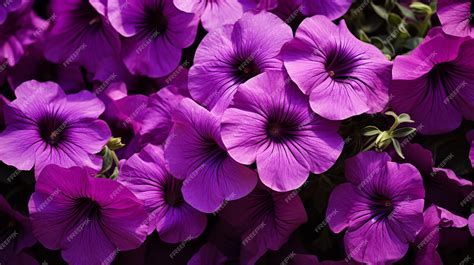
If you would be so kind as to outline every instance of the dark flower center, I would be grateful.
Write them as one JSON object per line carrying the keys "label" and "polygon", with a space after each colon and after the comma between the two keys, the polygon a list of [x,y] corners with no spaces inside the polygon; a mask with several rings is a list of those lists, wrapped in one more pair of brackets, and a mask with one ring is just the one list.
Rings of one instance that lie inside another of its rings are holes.
{"label": "dark flower center", "polygon": [[67,122],[62,118],[55,115],[49,115],[42,118],[38,123],[39,132],[42,140],[48,144],[52,146],[56,146],[62,142],[66,139],[66,132],[68,128]]}
{"label": "dark flower center", "polygon": [[255,62],[254,60],[254,56],[250,56],[244,59],[240,59],[233,65],[234,71],[234,76],[236,79],[238,84],[239,83],[243,83],[256,76],[262,72],[259,67]]}
{"label": "dark flower center", "polygon": [[342,81],[354,78],[352,73],[355,69],[363,63],[361,59],[360,55],[349,49],[342,47],[338,47],[340,48],[330,50],[326,55],[326,59],[325,68],[328,75],[331,78],[335,81]]}
{"label": "dark flower center", "polygon": [[281,142],[293,138],[297,133],[299,129],[299,125],[296,121],[291,119],[290,115],[285,115],[285,117],[270,117],[267,122],[266,129],[267,136],[273,141],[277,142]]}
{"label": "dark flower center", "polygon": [[85,218],[91,219],[100,217],[100,210],[101,208],[99,204],[95,201],[89,198],[82,197],[84,198],[80,198],[76,199],[76,208],[79,214],[78,216],[81,220]]}
{"label": "dark flower center", "polygon": [[145,23],[149,30],[153,32],[151,37],[155,38],[166,31],[168,26],[168,22],[166,17],[163,12],[161,7],[159,8],[147,8],[145,12],[146,12],[145,19]]}
{"label": "dark flower center", "polygon": [[165,200],[169,205],[174,206],[178,206],[184,202],[184,199],[181,190],[182,185],[183,181],[171,177],[171,179],[166,183],[165,190]]}
{"label": "dark flower center", "polygon": [[[451,89],[453,89],[452,84],[453,83],[449,82],[450,78],[448,78],[450,72],[455,71],[455,68],[449,63],[441,63],[436,65],[435,65],[428,74],[428,79],[430,87],[443,89],[443,90],[446,95],[450,95],[452,93]],[[456,84],[456,86],[457,86],[461,84]]]}
{"label": "dark flower center", "polygon": [[391,215],[395,207],[391,199],[384,196],[378,195],[371,197],[372,204],[371,202],[370,208],[372,211],[372,219],[374,219],[377,221],[387,218]]}

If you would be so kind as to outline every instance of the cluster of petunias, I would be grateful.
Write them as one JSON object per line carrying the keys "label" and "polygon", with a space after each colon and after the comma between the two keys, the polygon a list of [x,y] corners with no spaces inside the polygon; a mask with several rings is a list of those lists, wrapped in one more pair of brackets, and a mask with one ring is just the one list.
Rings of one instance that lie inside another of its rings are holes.
{"label": "cluster of petunias", "polygon": [[[4,197],[0,195],[0,264],[38,264],[25,250],[38,242],[47,249],[60,250],[63,259],[71,264],[111,264],[119,252],[139,248],[151,234],[157,233],[161,241],[171,244],[183,244],[200,237],[205,239],[189,260],[189,264],[254,264],[269,250],[283,256],[279,264],[320,264],[316,255],[299,250],[285,257],[281,249],[300,249],[293,233],[311,218],[298,194],[309,178],[319,177],[339,162],[346,142],[339,132],[342,121],[358,115],[381,113],[389,108],[410,115],[421,134],[428,135],[446,133],[458,129],[463,119],[474,121],[474,25],[471,12],[474,8],[473,1],[439,0],[439,16],[442,26],[431,29],[421,44],[409,54],[396,57],[393,63],[375,46],[361,41],[350,32],[344,19],[333,23],[348,11],[352,0],[210,0],[53,0],[47,6],[49,18],[41,18],[35,13],[32,2],[24,0],[2,0],[0,7],[0,84],[11,87],[13,94],[0,97],[0,161],[19,171],[34,171],[34,191],[29,199],[27,216],[15,211]],[[336,186],[329,196],[325,221],[333,233],[344,232],[345,261],[373,264],[391,264],[403,258],[411,246],[416,246],[416,264],[442,264],[437,248],[440,241],[440,228],[469,229],[474,235],[474,216],[468,219],[461,216],[463,211],[447,202],[440,187],[457,196],[463,207],[474,199],[472,182],[457,176],[453,171],[434,166],[431,152],[416,144],[404,144],[405,160],[389,152],[362,151],[343,161],[347,182]],[[305,18],[294,33],[288,24],[296,12]],[[471,146],[469,158],[474,166],[474,130],[465,135]],[[181,58],[190,50],[195,51],[192,63]],[[184,246],[180,245],[168,256],[172,260]],[[204,38],[197,37],[199,31],[205,32]]]}

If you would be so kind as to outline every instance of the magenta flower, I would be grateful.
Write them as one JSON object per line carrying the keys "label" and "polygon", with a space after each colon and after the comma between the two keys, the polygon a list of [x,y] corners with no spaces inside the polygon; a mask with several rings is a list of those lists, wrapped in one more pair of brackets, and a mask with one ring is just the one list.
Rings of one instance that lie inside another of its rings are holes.
{"label": "magenta flower", "polygon": [[267,13],[254,14],[250,12],[245,14],[233,25],[226,25],[207,34],[196,51],[194,63],[189,72],[189,90],[191,95],[195,100],[208,108],[219,113],[225,110],[240,84],[267,70],[281,70],[282,62],[276,58],[284,44],[292,38],[292,32],[290,27],[273,14]]}
{"label": "magenta flower", "polygon": [[[0,24],[0,62],[3,64],[6,60],[10,66],[14,66],[20,59],[23,56],[25,48],[36,40],[39,28],[44,21],[37,16],[33,11],[30,4],[22,4],[18,9],[11,13],[5,14],[4,22]],[[3,3],[11,0],[0,1],[0,21],[2,18],[2,13]],[[16,6],[18,1],[13,0],[12,5]],[[2,64],[2,68],[6,67]]]}
{"label": "magenta flower", "polygon": [[379,49],[373,46],[362,42],[352,35],[343,21],[337,26],[324,16],[314,16],[303,21],[296,33],[296,38],[288,43],[284,48],[282,54],[285,66],[291,78],[305,94],[309,95],[310,106],[316,113],[328,119],[335,120],[341,120],[364,113],[376,113],[382,111],[388,103],[388,90],[390,85],[391,71],[391,64]]}
{"label": "magenta flower", "polygon": [[408,250],[408,242],[414,242],[416,234],[420,231],[423,225],[423,217],[424,193],[422,177],[419,172],[411,164],[398,164],[390,161],[388,154],[368,151],[346,160],[345,167],[345,175],[349,182],[338,186],[333,190],[330,196],[326,214],[326,219],[332,231],[338,233],[347,228],[344,239],[346,253],[359,262],[376,264],[394,262],[402,258]]}
{"label": "magenta flower", "polygon": [[259,175],[262,182],[267,186],[276,191],[287,191],[298,188],[304,183],[310,172],[321,173],[330,168],[335,162],[342,151],[344,143],[337,131],[339,127],[339,122],[325,120],[312,112],[309,106],[307,99],[289,79],[281,71],[269,71],[258,76],[240,86],[229,108],[225,112],[222,118],[222,139],[231,157],[240,163],[250,165],[256,161]]}
{"label": "magenta flower", "polygon": [[206,215],[191,207],[188,203],[184,202],[181,190],[183,181],[175,178],[166,170],[162,147],[147,145],[140,153],[134,155],[122,164],[120,172],[119,181],[133,192],[138,198],[144,202],[145,209],[149,215],[149,223],[148,234],[150,234],[156,229],[161,239],[166,242],[171,243],[176,243],[198,237],[203,231],[206,225],[207,221]]}
{"label": "magenta flower", "polygon": [[438,0],[437,5],[437,14],[442,26],[443,31],[447,34],[460,37],[465,37],[467,36],[474,37],[474,3],[470,0]]}
{"label": "magenta flower", "polygon": [[88,1],[82,0],[52,0],[52,7],[55,20],[54,26],[46,39],[45,54],[46,58],[51,61],[62,64],[63,67],[67,67],[72,64],[78,64],[85,67],[89,71],[93,72],[97,69],[97,64],[102,60],[110,56],[116,56],[120,48],[120,40],[118,34],[109,23],[107,19]]}
{"label": "magenta flower", "polygon": [[221,139],[219,118],[190,99],[184,98],[172,116],[174,125],[166,143],[164,155],[168,163],[170,173],[178,179],[184,180],[182,190],[184,200],[195,208],[203,212],[210,213],[216,211],[225,200],[235,200],[241,198],[251,192],[257,183],[257,176],[254,171],[236,162],[229,156]]}
{"label": "magenta flower", "polygon": [[220,0],[203,1],[199,0],[173,0],[175,6],[181,10],[188,13],[196,13],[201,17],[202,25],[207,31],[211,31],[221,27],[222,26],[228,24],[234,24],[237,20],[241,18],[244,12],[251,10],[257,7],[257,0],[228,0],[224,1]]}
{"label": "magenta flower", "polygon": [[146,220],[147,216],[142,202],[138,199],[125,187],[118,182],[108,179],[90,177],[86,170],[76,167],[66,169],[53,165],[49,165],[41,173],[36,184],[35,191],[31,197],[29,203],[30,217],[32,221],[34,234],[43,245],[50,249],[61,249],[63,258],[70,264],[110,264],[119,251],[137,248],[145,240],[147,229]]}
{"label": "magenta flower", "polygon": [[422,264],[442,265],[443,263],[436,249],[438,246],[440,239],[440,229],[449,227],[462,228],[467,225],[467,220],[450,212],[447,210],[432,204],[431,206],[427,208],[423,214],[424,218],[424,223],[421,231],[417,234],[415,242],[417,253],[416,252],[415,264],[424,265]]}
{"label": "magenta flower", "polygon": [[108,17],[114,27],[121,35],[125,37],[122,42],[122,54],[124,62],[132,74],[146,75],[152,77],[159,77],[164,76],[170,73],[178,66],[181,56],[182,49],[188,47],[193,43],[196,33],[198,21],[194,14],[182,12],[175,7],[172,1],[166,0],[152,1],[154,0],[110,0],[108,3]]}
{"label": "magenta flower", "polygon": [[22,4],[22,0],[1,0],[0,3],[0,24],[3,24],[7,18],[9,12],[15,11],[16,10],[20,8]]}
{"label": "magenta flower", "polygon": [[21,170],[30,170],[34,165],[36,177],[47,164],[55,164],[63,167],[80,166],[85,166],[96,169],[101,169],[101,159],[96,155],[108,141],[111,136],[110,130],[105,122],[97,119],[104,110],[104,106],[101,101],[88,91],[84,91],[71,95],[66,95],[57,84],[50,82],[41,83],[33,80],[24,83],[16,88],[15,92],[17,99],[4,107],[5,119],[7,128],[0,135],[0,160]]}
{"label": "magenta flower", "polygon": [[3,264],[14,264],[24,255],[21,251],[36,244],[36,238],[33,236],[31,224],[29,218],[14,210],[8,203],[2,195],[0,195],[0,262]]}
{"label": "magenta flower", "polygon": [[474,120],[474,66],[470,56],[474,51],[474,40],[450,37],[442,33],[439,28],[431,29],[429,34],[421,44],[408,55],[402,55],[395,58],[393,69],[393,84],[391,92],[393,94],[392,107],[398,113],[408,113],[420,128],[420,132],[424,134],[439,134],[451,131],[459,127],[463,118]]}

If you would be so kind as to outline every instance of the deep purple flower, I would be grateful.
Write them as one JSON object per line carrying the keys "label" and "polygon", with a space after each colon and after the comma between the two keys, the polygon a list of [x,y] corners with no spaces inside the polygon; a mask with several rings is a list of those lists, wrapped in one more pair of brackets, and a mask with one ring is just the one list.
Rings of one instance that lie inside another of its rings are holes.
{"label": "deep purple flower", "polygon": [[393,69],[393,79],[391,93],[393,94],[392,107],[397,113],[408,113],[420,128],[419,132],[426,134],[440,134],[454,130],[460,125],[463,118],[474,120],[474,64],[472,58],[474,51],[474,40],[452,37],[443,34],[439,28],[434,28],[420,45],[408,55],[400,55],[395,58]]}
{"label": "deep purple flower", "polygon": [[148,234],[150,234],[156,229],[161,239],[166,242],[172,243],[176,243],[198,237],[203,231],[206,225],[207,221],[206,215],[193,208],[183,200],[181,190],[183,181],[175,178],[166,170],[162,147],[147,145],[139,154],[135,154],[121,165],[119,181],[132,191],[138,198],[144,202],[145,209],[149,215],[149,223]]}
{"label": "deep purple flower", "polygon": [[52,165],[48,165],[41,173],[36,184],[35,191],[29,200],[29,210],[35,236],[46,247],[50,249],[61,249],[63,258],[70,264],[110,264],[119,251],[128,250],[136,248],[145,240],[147,229],[146,220],[147,216],[142,202],[138,199],[125,187],[118,182],[109,179],[89,177],[87,170],[76,167],[67,169]]}
{"label": "deep purple flower", "polygon": [[107,142],[111,134],[106,122],[96,119],[104,110],[104,104],[87,90],[71,95],[66,95],[57,84],[50,82],[41,83],[34,80],[24,83],[16,88],[15,92],[17,99],[13,101],[4,108],[5,117],[7,128],[0,135],[0,160],[21,170],[29,170],[35,165],[35,172],[37,177],[43,167],[49,164],[55,164],[63,167],[80,166],[86,166],[96,169],[101,168],[101,158],[93,154],[98,153]]}
{"label": "deep purple flower", "polygon": [[120,40],[118,34],[109,23],[107,19],[87,0],[52,0],[52,10],[54,18],[54,26],[46,39],[46,44],[45,55],[48,60],[59,63],[64,67],[77,63],[93,73],[96,70],[98,62],[110,56],[116,56],[120,50]]}
{"label": "deep purple flower", "polygon": [[152,77],[159,77],[164,76],[170,73],[178,66],[181,56],[182,49],[188,47],[193,43],[196,33],[198,21],[194,14],[182,12],[176,8],[171,0],[161,0],[157,1],[151,0],[108,0],[108,17],[116,30],[125,37],[122,42],[122,54],[124,62],[132,74],[146,75]]}
{"label": "deep purple flower", "polygon": [[308,16],[318,15],[322,15],[326,17],[331,20],[334,20],[344,15],[349,9],[352,3],[352,0],[302,0],[300,8],[302,13]]}
{"label": "deep purple flower", "polygon": [[11,208],[11,207],[2,195],[0,195],[0,264],[15,264],[12,260],[17,260],[22,254],[23,249],[33,246],[36,242],[35,236],[33,236],[31,224],[29,218]]}
{"label": "deep purple flower", "polygon": [[276,191],[287,191],[298,188],[304,183],[310,172],[321,173],[330,168],[341,154],[344,143],[338,132],[339,122],[325,120],[312,112],[308,103],[307,97],[280,71],[269,71],[256,77],[241,85],[234,97],[233,102],[225,112],[222,118],[222,139],[230,155],[240,163],[250,165],[256,161],[260,178],[265,185]]}
{"label": "deep purple flower", "polygon": [[423,215],[424,195],[423,182],[419,172],[411,164],[398,164],[390,161],[388,154],[369,151],[360,154],[345,161],[345,175],[349,182],[338,186],[334,189],[330,196],[326,214],[326,219],[332,231],[338,233],[347,228],[344,238],[345,249],[347,254],[356,261],[366,263],[374,263],[395,262],[404,256],[408,249],[408,242],[413,242],[417,233],[421,230],[423,223]]}
{"label": "deep purple flower", "polygon": [[182,189],[184,200],[196,209],[208,213],[215,212],[225,200],[235,200],[241,198],[251,192],[257,183],[257,177],[256,172],[236,162],[229,156],[221,139],[220,130],[220,121],[219,117],[208,111],[190,99],[184,98],[171,117],[174,124],[165,146],[165,157],[168,163],[170,173],[177,178],[184,180]]}
{"label": "deep purple flower", "polygon": [[257,0],[212,0],[208,1],[196,0],[175,0],[173,1],[177,8],[185,12],[198,14],[201,18],[202,24],[207,31],[211,31],[227,24],[232,24],[242,17],[244,12],[254,9],[257,5]]}
{"label": "deep purple flower", "polygon": [[[0,24],[0,69],[4,70],[7,65],[14,66],[20,59],[23,54],[26,47],[37,40],[39,29],[44,21],[37,16],[33,11],[30,4],[23,4],[19,9],[8,14],[5,21]],[[1,2],[1,0],[0,6],[3,6]]]}
{"label": "deep purple flower", "polygon": [[424,223],[421,231],[417,234],[415,242],[417,253],[416,252],[415,264],[422,265],[426,264],[437,265],[442,265],[443,263],[436,249],[438,246],[440,239],[440,229],[451,227],[461,228],[467,226],[467,220],[459,216],[453,214],[447,210],[432,204],[431,206],[426,209],[424,213]]}
{"label": "deep purple flower", "polygon": [[226,25],[207,34],[197,49],[193,64],[189,73],[189,91],[193,98],[198,102],[204,105],[210,110],[221,112],[227,107],[240,84],[267,70],[281,70],[282,62],[276,57],[284,44],[292,38],[291,28],[276,16],[270,13],[264,13],[254,14],[248,11],[233,25]]}
{"label": "deep purple flower", "polygon": [[474,130],[472,130],[468,132],[467,137],[469,143],[471,147],[470,149],[469,156],[472,165],[474,168]]}
{"label": "deep purple flower", "polygon": [[388,102],[388,92],[391,75],[391,64],[383,54],[374,46],[362,42],[352,35],[343,21],[337,26],[324,16],[314,16],[303,21],[296,33],[296,38],[288,43],[283,49],[282,55],[285,66],[291,78],[305,94],[309,95],[311,108],[320,115],[330,120],[341,120],[363,113],[376,113],[382,111]]}
{"label": "deep purple flower", "polygon": [[14,11],[20,8],[22,4],[22,0],[0,0],[0,25],[5,22],[5,21],[7,18],[9,12]]}
{"label": "deep purple flower", "polygon": [[[278,250],[285,244],[290,236],[299,226],[307,221],[307,216],[302,202],[298,195],[293,192],[286,192],[284,193],[276,192],[259,183],[251,193],[243,198],[229,203],[222,207],[218,213],[221,218],[219,222],[210,235],[208,241],[192,259],[189,264],[228,264],[224,262],[240,260],[240,264],[254,264],[264,254],[269,250]],[[222,262],[212,263],[211,260],[219,260]]]}
{"label": "deep purple flower", "polygon": [[437,14],[442,26],[443,31],[447,34],[460,37],[465,37],[467,36],[474,37],[474,2],[470,0],[438,0],[437,5]]}

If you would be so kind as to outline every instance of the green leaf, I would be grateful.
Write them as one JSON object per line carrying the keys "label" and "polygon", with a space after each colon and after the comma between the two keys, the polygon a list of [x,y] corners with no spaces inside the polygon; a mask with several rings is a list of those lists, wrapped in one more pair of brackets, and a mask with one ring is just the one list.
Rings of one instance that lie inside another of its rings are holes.
{"label": "green leaf", "polygon": [[405,159],[405,157],[404,157],[399,143],[398,140],[394,139],[392,139],[392,141],[394,148],[397,153],[401,158]]}
{"label": "green leaf", "polygon": [[370,39],[372,44],[376,46],[377,48],[382,50],[383,49],[385,45],[384,46],[384,42],[381,38],[377,37],[371,37]]}
{"label": "green leaf", "polygon": [[392,136],[396,138],[400,138],[405,137],[415,132],[416,132],[416,128],[407,127],[405,128],[401,128],[397,129],[393,132]]}
{"label": "green leaf", "polygon": [[371,5],[376,14],[382,18],[386,20],[387,20],[388,16],[388,14],[387,10],[383,7],[377,5],[372,2],[371,1]]}
{"label": "green leaf", "polygon": [[410,50],[412,50],[414,49],[422,42],[423,38],[419,37],[412,37],[414,38],[410,38],[405,42],[404,47]]}
{"label": "green leaf", "polygon": [[399,122],[402,123],[412,123],[415,121],[411,120],[411,119],[410,115],[405,113],[403,113],[399,115]]}
{"label": "green leaf", "polygon": [[383,132],[381,131],[376,127],[374,126],[367,126],[362,129],[362,135],[367,136],[372,136],[377,135]]}
{"label": "green leaf", "polygon": [[417,12],[428,15],[432,15],[434,12],[430,6],[420,2],[413,2],[410,6],[410,8]]}
{"label": "green leaf", "polygon": [[396,27],[403,22],[402,18],[398,15],[394,13],[389,13],[387,19],[388,24],[393,26]]}
{"label": "green leaf", "polygon": [[359,35],[359,39],[364,42],[369,43],[370,43],[370,40],[366,33],[362,30],[360,30],[358,31]]}
{"label": "green leaf", "polygon": [[409,18],[413,20],[416,20],[416,17],[412,10],[398,3],[396,3],[396,5],[400,11],[401,14],[405,17]]}
{"label": "green leaf", "polygon": [[125,146],[125,144],[121,143],[121,137],[113,137],[108,141],[107,145],[110,150],[114,151],[119,149]]}

